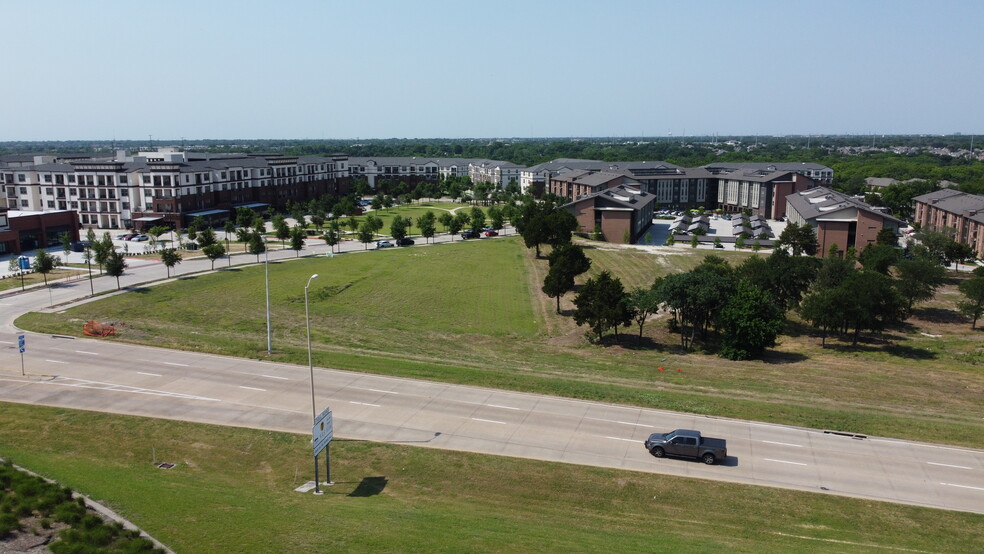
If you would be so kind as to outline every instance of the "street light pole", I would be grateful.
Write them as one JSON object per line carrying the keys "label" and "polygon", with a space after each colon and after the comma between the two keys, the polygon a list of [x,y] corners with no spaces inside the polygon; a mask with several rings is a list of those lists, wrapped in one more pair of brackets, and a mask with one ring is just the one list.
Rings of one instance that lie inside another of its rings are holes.
{"label": "street light pole", "polygon": [[[313,274],[309,279],[304,289],[305,305],[305,314],[307,334],[307,343],[309,367],[311,383],[312,413],[312,418],[313,424],[317,419],[317,413],[315,399],[313,364],[312,357],[310,324],[308,294],[309,287],[312,281],[318,277],[318,274]],[[316,452],[314,458],[315,480],[315,494],[322,494],[319,483],[318,466],[318,457]]]}
{"label": "street light pole", "polygon": [[265,258],[265,273],[266,295],[266,319],[267,331],[268,355],[272,355],[272,335],[271,328],[270,305],[269,269],[268,258],[268,249],[266,237],[263,237],[263,241]]}
{"label": "street light pole", "polygon": [[91,270],[91,254],[90,247],[86,245],[86,259],[88,270],[88,275],[90,283],[90,292],[94,297],[94,289]]}

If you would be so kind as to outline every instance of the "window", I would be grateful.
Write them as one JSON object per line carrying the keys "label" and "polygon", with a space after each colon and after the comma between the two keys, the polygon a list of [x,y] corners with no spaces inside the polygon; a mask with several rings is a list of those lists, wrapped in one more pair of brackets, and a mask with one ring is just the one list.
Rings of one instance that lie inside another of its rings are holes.
{"label": "window", "polygon": [[27,194],[27,188],[25,187],[20,187],[19,190],[20,194]]}
{"label": "window", "polygon": [[129,203],[125,202],[123,202],[121,206],[123,210],[128,210],[129,208]]}
{"label": "window", "polygon": [[28,206],[28,201],[26,200],[22,200],[20,201],[21,207],[27,208]]}
{"label": "window", "polygon": [[78,202],[74,201],[73,201],[71,202],[70,203],[70,208],[73,209],[78,209]]}
{"label": "window", "polygon": [[44,174],[43,177],[45,183],[51,183],[52,181],[52,176],[49,174]]}
{"label": "window", "polygon": [[122,184],[127,184],[128,182],[128,180],[127,175],[120,175],[119,178],[119,183]]}
{"label": "window", "polygon": [[55,207],[54,202],[55,201],[49,200],[47,202],[47,207],[49,208],[53,208]]}
{"label": "window", "polygon": [[54,194],[53,189],[54,188],[48,187],[45,190],[45,194],[49,195],[53,195]]}
{"label": "window", "polygon": [[70,183],[74,183],[76,182],[76,178],[74,174],[70,175],[68,175],[68,182]]}
{"label": "window", "polygon": [[128,195],[128,189],[121,189],[120,192],[120,196],[123,197],[127,197]]}
{"label": "window", "polygon": [[18,174],[18,182],[22,182],[20,183],[26,182],[26,175],[21,173],[22,174]]}
{"label": "window", "polygon": [[151,180],[149,175],[142,175],[142,183],[145,184],[150,184]]}

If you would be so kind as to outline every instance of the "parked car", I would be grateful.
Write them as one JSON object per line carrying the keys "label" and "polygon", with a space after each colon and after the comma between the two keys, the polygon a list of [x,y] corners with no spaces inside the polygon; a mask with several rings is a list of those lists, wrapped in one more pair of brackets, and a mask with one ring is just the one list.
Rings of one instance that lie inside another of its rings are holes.
{"label": "parked car", "polygon": [[149,236],[142,234],[140,234],[135,236],[130,240],[135,241],[147,241],[149,240]]}
{"label": "parked car", "polygon": [[399,246],[411,246],[414,244],[414,240],[409,238],[404,237],[396,240],[396,245]]}
{"label": "parked car", "polygon": [[495,230],[488,230],[483,234],[487,237],[491,237],[498,236],[498,232]]}
{"label": "parked car", "polygon": [[120,235],[117,235],[116,239],[127,241],[134,239],[133,238],[137,236],[137,233],[125,233]]}
{"label": "parked car", "polygon": [[463,231],[461,234],[461,238],[464,239],[468,239],[479,238],[479,233],[471,229],[470,229]]}
{"label": "parked car", "polygon": [[724,247],[725,246],[721,243],[714,243],[714,248],[718,248],[723,249]]}
{"label": "parked car", "polygon": [[70,244],[72,252],[83,252],[87,248],[91,247],[91,243],[88,241],[74,241]]}
{"label": "parked car", "polygon": [[392,242],[388,241],[377,241],[376,244],[376,248],[379,249],[391,247],[395,246]]}

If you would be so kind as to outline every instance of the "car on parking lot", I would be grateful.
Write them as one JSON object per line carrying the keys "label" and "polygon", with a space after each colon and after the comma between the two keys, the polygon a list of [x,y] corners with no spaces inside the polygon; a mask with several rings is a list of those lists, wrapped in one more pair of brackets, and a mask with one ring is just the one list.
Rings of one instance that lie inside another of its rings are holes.
{"label": "car on parking lot", "polygon": [[399,246],[410,246],[414,244],[414,240],[409,238],[404,237],[396,240],[396,245]]}
{"label": "car on parking lot", "polygon": [[143,234],[139,234],[130,239],[133,241],[147,241],[149,240],[149,236]]}
{"label": "car on parking lot", "polygon": [[479,233],[474,230],[470,229],[466,230],[461,233],[461,238],[464,239],[468,239],[479,238]]}
{"label": "car on parking lot", "polygon": [[498,236],[498,232],[495,230],[486,230],[483,234],[487,237],[491,237]]}
{"label": "car on parking lot", "polygon": [[379,249],[391,247],[395,246],[392,242],[388,241],[377,241],[376,244],[376,248]]}
{"label": "car on parking lot", "polygon": [[118,235],[115,237],[119,240],[129,241],[130,240],[137,236],[137,233],[125,233]]}
{"label": "car on parking lot", "polygon": [[70,246],[73,252],[83,252],[87,248],[91,248],[91,243],[88,241],[73,241]]}

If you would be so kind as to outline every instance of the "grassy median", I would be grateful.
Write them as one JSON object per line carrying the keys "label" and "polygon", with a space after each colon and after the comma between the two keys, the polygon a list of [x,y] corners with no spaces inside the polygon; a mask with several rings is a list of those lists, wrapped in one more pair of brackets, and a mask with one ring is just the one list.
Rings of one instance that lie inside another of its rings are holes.
{"label": "grassy median", "polygon": [[[397,445],[337,440],[331,445],[333,486],[321,497],[292,490],[314,476],[308,436],[0,403],[0,455],[105,503],[178,552],[419,551],[582,552],[673,551],[696,552],[881,551],[971,552],[984,542],[984,516],[777,489]],[[174,469],[158,469],[150,462],[174,462]]]}
{"label": "grassy median", "polygon": [[[713,355],[681,351],[677,336],[667,332],[665,317],[648,322],[640,341],[636,329],[623,329],[619,343],[589,344],[570,316],[572,293],[563,299],[557,315],[554,301],[539,292],[547,261],[535,258],[518,238],[499,238],[286,261],[270,265],[273,361],[307,363],[303,289],[311,274],[320,274],[310,287],[310,308],[315,365],[628,404],[697,413],[977,447],[984,445],[984,421],[980,417],[980,400],[984,395],[984,376],[980,367],[983,334],[956,316],[956,280],[947,285],[903,327],[867,338],[855,349],[833,340],[825,349],[811,329],[794,321],[763,360],[734,362]],[[79,335],[83,322],[92,319],[117,325],[115,340],[267,359],[263,266],[252,266],[192,276],[164,285],[141,288],[54,314],[30,314],[18,319],[17,325],[37,331]],[[610,269],[628,286],[648,286],[655,276],[694,267],[709,250],[674,249],[640,250],[595,243],[587,246],[593,272]],[[719,252],[735,264],[751,253]]]}

